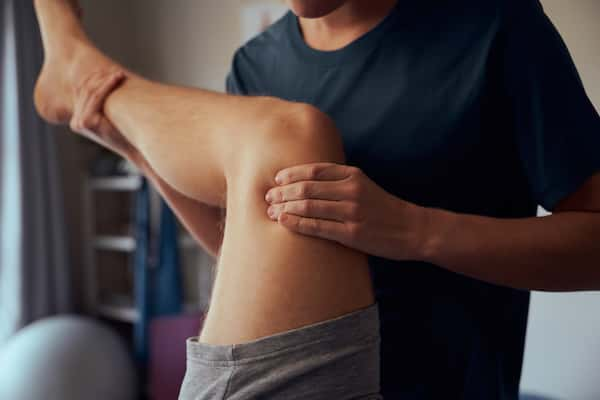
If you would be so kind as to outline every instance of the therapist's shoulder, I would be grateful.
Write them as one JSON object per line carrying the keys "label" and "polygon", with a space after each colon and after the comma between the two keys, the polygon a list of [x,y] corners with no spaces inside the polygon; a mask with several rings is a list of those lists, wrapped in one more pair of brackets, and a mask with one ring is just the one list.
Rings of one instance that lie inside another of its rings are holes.
{"label": "therapist's shoulder", "polygon": [[544,10],[540,0],[496,0],[500,2],[503,15],[507,21],[525,21],[534,16],[539,16],[544,14]]}
{"label": "therapist's shoulder", "polygon": [[427,17],[430,13],[444,20],[455,29],[471,33],[479,32],[483,30],[490,30],[490,27],[496,26],[501,23],[507,8],[511,7],[510,3],[514,0],[461,0],[443,1],[429,0],[420,4],[426,4],[424,9],[426,13],[418,14]]}
{"label": "therapist's shoulder", "polygon": [[455,7],[460,9],[462,13],[482,13],[491,16],[507,18],[521,18],[529,16],[533,13],[539,13],[544,11],[540,0],[488,0],[484,1],[478,0],[459,0],[460,7],[457,7],[457,2],[453,3]]}
{"label": "therapist's shoulder", "polygon": [[236,50],[233,56],[230,71],[226,79],[226,91],[232,94],[259,95],[268,93],[266,86],[275,72],[278,58],[288,42],[289,27],[294,20],[290,20],[294,15],[289,12],[272,24],[261,33],[253,37]]}
{"label": "therapist's shoulder", "polygon": [[259,34],[251,38],[240,47],[237,50],[234,55],[234,61],[248,61],[257,60],[264,61],[271,57],[275,57],[282,47],[288,40],[290,20],[293,16],[289,10],[286,14],[272,24]]}

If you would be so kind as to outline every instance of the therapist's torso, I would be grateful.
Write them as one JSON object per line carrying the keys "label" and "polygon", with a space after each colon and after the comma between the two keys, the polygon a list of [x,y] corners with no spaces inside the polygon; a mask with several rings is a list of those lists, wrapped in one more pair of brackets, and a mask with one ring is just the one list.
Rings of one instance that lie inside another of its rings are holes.
{"label": "therapist's torso", "polygon": [[[393,195],[422,206],[442,208],[458,212],[507,218],[535,216],[538,203],[556,201],[551,196],[543,198],[541,191],[530,183],[542,174],[535,170],[536,145],[518,137],[518,124],[524,128],[536,122],[518,121],[519,116],[514,103],[515,89],[520,80],[509,82],[513,60],[510,30],[510,0],[480,1],[474,0],[444,1],[404,0],[374,29],[341,50],[323,52],[308,47],[303,40],[294,15],[290,12],[266,31],[243,46],[235,55],[227,86],[229,93],[273,96],[315,105],[334,119],[342,135],[348,163],[359,167],[378,184]],[[370,262],[382,323],[382,393],[390,399],[517,399],[529,300],[529,292],[500,287],[450,273],[436,266],[419,262],[400,262],[372,257]],[[526,0],[526,8],[540,21],[545,18],[537,1]]]}

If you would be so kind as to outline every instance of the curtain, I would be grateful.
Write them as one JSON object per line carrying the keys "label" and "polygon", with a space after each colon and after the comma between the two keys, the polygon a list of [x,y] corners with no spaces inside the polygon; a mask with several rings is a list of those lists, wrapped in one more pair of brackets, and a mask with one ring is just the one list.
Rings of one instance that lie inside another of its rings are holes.
{"label": "curtain", "polygon": [[150,288],[151,292],[150,297],[152,300],[152,317],[180,314],[183,310],[183,297],[182,276],[178,241],[179,233],[176,216],[165,201],[161,199],[160,204],[161,208],[159,234],[157,239],[158,243],[158,264],[152,270],[152,280]]}
{"label": "curtain", "polygon": [[135,306],[139,313],[139,317],[134,326],[134,347],[136,359],[139,367],[143,368],[147,364],[148,346],[148,331],[150,310],[148,286],[149,282],[149,260],[151,228],[150,227],[150,196],[149,187],[146,179],[143,179],[142,185],[136,194],[135,205],[135,226],[136,248],[134,256],[134,296]]}
{"label": "curtain", "polygon": [[66,253],[66,235],[61,186],[57,166],[55,142],[50,128],[35,113],[32,98],[34,84],[42,62],[42,50],[40,36],[31,1],[15,0],[3,0],[0,4],[0,344],[22,327],[35,320],[52,314],[70,311],[72,302]]}
{"label": "curtain", "polygon": [[183,292],[178,239],[179,235],[176,217],[165,201],[160,198],[160,224],[158,230],[158,235],[152,235],[151,228],[151,192],[147,180],[143,179],[142,185],[136,194],[135,209],[136,242],[137,246],[134,256],[134,275],[135,304],[140,317],[134,327],[134,346],[139,368],[145,368],[148,362],[150,337],[150,332],[149,328],[151,319],[160,316],[181,314],[183,307]]}

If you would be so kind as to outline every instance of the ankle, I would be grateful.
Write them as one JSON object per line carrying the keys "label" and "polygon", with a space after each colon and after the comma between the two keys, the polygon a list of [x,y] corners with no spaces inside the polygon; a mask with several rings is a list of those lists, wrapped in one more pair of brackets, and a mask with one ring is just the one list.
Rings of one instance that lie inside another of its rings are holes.
{"label": "ankle", "polygon": [[68,41],[73,39],[86,40],[87,38],[81,22],[80,13],[75,5],[69,0],[34,0],[34,4],[43,39],[45,44],[56,43],[59,45],[63,42]]}

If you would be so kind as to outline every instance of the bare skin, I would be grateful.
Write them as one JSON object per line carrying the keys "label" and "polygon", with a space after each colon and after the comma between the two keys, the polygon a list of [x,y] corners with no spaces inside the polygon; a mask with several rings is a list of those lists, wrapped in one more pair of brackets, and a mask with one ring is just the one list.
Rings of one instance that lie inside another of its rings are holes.
{"label": "bare skin", "polygon": [[[225,207],[227,211],[213,295],[200,340],[212,344],[240,343],[338,316],[369,306],[374,300],[366,257],[361,253],[328,241],[296,235],[268,219],[264,196],[279,169],[302,163],[317,162],[343,163],[344,157],[339,136],[334,125],[327,117],[310,106],[285,102],[270,98],[246,98],[193,89],[168,86],[148,81],[122,68],[96,49],[82,30],[74,8],[67,0],[37,0],[35,4],[42,32],[46,58],[35,93],[36,106],[43,117],[53,123],[70,123],[80,132],[130,159],[145,171],[192,230],[204,217],[194,218],[194,209],[203,210],[207,215],[219,207]],[[71,120],[76,106],[91,109],[102,103],[106,117],[96,113],[92,121]],[[220,241],[218,233],[212,245]]]}

